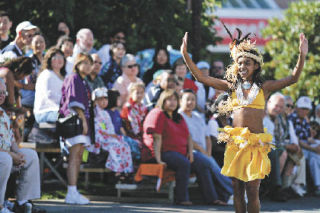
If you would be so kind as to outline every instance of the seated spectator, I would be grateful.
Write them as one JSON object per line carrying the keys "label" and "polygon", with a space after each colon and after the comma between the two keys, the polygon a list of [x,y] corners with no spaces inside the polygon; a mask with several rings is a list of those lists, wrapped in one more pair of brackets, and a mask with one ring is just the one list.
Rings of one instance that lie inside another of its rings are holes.
{"label": "seated spectator", "polygon": [[59,22],[57,30],[64,33],[67,37],[68,36],[70,35],[70,30],[68,26],[65,22],[61,21],[62,22]]}
{"label": "seated spectator", "polygon": [[60,39],[58,39],[56,47],[62,51],[64,55],[65,58],[67,59],[67,58],[72,56],[73,54],[73,49],[74,47],[73,42],[71,38],[65,35],[62,36],[58,38]]}
{"label": "seated spectator", "polygon": [[13,210],[14,212],[21,213],[26,212],[28,204],[32,206],[32,212],[46,212],[45,210],[41,210],[35,207],[30,201],[31,200],[40,198],[40,179],[39,160],[37,154],[34,150],[28,149],[19,149],[14,139],[9,117],[1,106],[5,100],[6,91],[6,87],[3,80],[0,78],[0,112],[1,116],[0,129],[0,176],[0,212],[12,212],[3,207],[8,178],[13,170],[17,170],[21,173],[18,177],[18,182],[16,203]]}
{"label": "seated spectator", "polygon": [[184,62],[183,58],[179,58],[174,62],[173,67],[173,72],[176,76],[181,78],[184,79],[183,89],[192,89],[196,94],[198,90],[198,88],[194,81],[188,78],[186,78],[188,71],[186,64]]}
{"label": "seated spectator", "polygon": [[285,96],[285,114],[288,116],[294,112],[294,104],[292,98],[289,96]]}
{"label": "seated spectator", "polygon": [[62,86],[62,96],[61,98],[59,114],[64,117],[68,116],[71,113],[76,113],[82,121],[83,130],[82,134],[77,135],[71,138],[66,138],[66,143],[72,145],[69,149],[69,153],[67,173],[68,181],[68,191],[66,195],[65,202],[71,204],[88,204],[89,200],[80,194],[77,189],[77,183],[80,166],[82,159],[82,154],[85,146],[91,145],[91,140],[90,138],[93,124],[92,120],[94,115],[90,115],[91,95],[90,89],[87,83],[84,79],[91,72],[91,68],[93,61],[91,57],[88,53],[80,53],[77,57],[74,64],[74,73],[66,77]]}
{"label": "seated spectator", "polygon": [[98,75],[100,71],[101,67],[101,61],[98,55],[99,54],[93,53],[95,54],[91,54],[91,56],[93,60],[93,65],[90,73],[86,78],[87,81],[90,87],[91,91],[95,90],[97,88],[103,87],[105,86],[103,81],[101,77]]}
{"label": "seated spectator", "polygon": [[277,147],[269,153],[269,157],[271,162],[271,172],[269,178],[269,183],[267,180],[267,185],[270,192],[269,193],[271,199],[275,201],[286,201],[288,198],[286,191],[284,189],[291,187],[293,181],[289,181],[294,166],[301,163],[291,160],[296,159],[300,160],[301,156],[299,153],[302,154],[298,144],[298,140],[295,134],[292,122],[289,121],[286,117],[282,115],[285,111],[285,100],[284,96],[280,93],[274,93],[269,99],[267,103],[267,113],[263,121],[264,126],[269,133],[273,135],[273,142]]}
{"label": "seated spectator", "polygon": [[175,189],[175,203],[181,205],[193,205],[189,199],[188,186],[189,175],[191,171],[196,173],[198,182],[199,184],[206,203],[214,205],[221,205],[226,204],[222,201],[218,200],[218,196],[214,189],[210,168],[210,164],[200,155],[197,152],[193,153],[193,146],[192,139],[189,133],[187,125],[182,116],[177,112],[179,107],[179,95],[173,90],[165,90],[161,95],[157,103],[157,107],[150,111],[145,120],[143,125],[144,129],[144,133],[143,137],[144,141],[144,145],[142,151],[142,161],[147,162],[155,162],[159,164],[163,164],[169,168],[175,171],[176,188]]}
{"label": "seated spectator", "polygon": [[120,106],[120,93],[116,90],[108,90],[108,97],[109,101],[108,103],[107,110],[112,120],[112,122],[114,126],[116,134],[121,135],[126,135],[125,129],[123,127],[122,121],[119,110],[118,110]]}
{"label": "seated spectator", "polygon": [[315,190],[314,192],[316,196],[320,196],[320,126],[317,122],[313,121],[310,123],[311,129],[311,136],[308,140],[308,144],[303,144],[303,148],[309,151],[308,158],[308,164],[313,181],[314,182]]}
{"label": "seated spectator", "polygon": [[203,117],[200,113],[194,110],[196,107],[196,96],[192,89],[183,89],[180,101],[180,107],[179,112],[183,117],[187,124],[193,142],[193,146],[194,152],[198,152],[204,159],[210,163],[212,178],[214,184],[220,200],[228,201],[228,199],[233,193],[231,178],[224,176],[220,173],[221,169],[215,160],[212,156],[212,144],[208,132],[207,126]]}
{"label": "seated spectator", "polygon": [[143,101],[144,105],[148,108],[149,111],[154,108],[162,92],[163,91],[167,89],[175,89],[176,85],[176,80],[174,75],[171,70],[164,70],[161,75],[161,79],[159,85],[155,85],[155,86],[150,88],[150,90],[146,93]]}
{"label": "seated spectator", "polygon": [[114,172],[116,177],[122,182],[128,174],[133,172],[133,166],[131,152],[130,147],[124,140],[123,136],[116,134],[111,118],[109,114],[105,109],[108,104],[108,90],[104,87],[95,89],[92,93],[92,99],[94,102],[94,110],[95,118],[94,116],[95,130],[95,144],[94,144],[87,148],[89,151],[99,155],[101,149],[108,152],[108,157],[104,166]]}
{"label": "seated spectator", "polygon": [[[202,113],[205,113],[207,100],[209,99],[209,100],[213,99],[213,98],[215,94],[215,89],[214,89],[211,87],[204,85],[204,84],[197,81],[195,81],[195,83],[198,89],[197,94],[197,110]],[[209,64],[205,61],[201,61],[197,63],[198,70],[199,69],[205,76],[209,76]]]}
{"label": "seated spectator", "polygon": [[225,74],[225,70],[223,61],[219,60],[214,60],[216,61],[213,61],[210,71],[210,76],[213,77],[221,79],[223,79]]}
{"label": "seated spectator", "polygon": [[144,96],[144,87],[145,89],[143,82],[139,82],[135,83],[131,83],[129,86],[129,99],[124,105],[120,114],[122,119],[127,136],[132,137],[130,138],[136,139],[142,142],[143,128],[143,122],[147,113],[147,108],[143,105],[142,100]]}
{"label": "seated spectator", "polygon": [[320,126],[320,104],[318,104],[315,108],[315,112],[313,118],[312,116],[311,120],[317,122]]}
{"label": "seated spectator", "polygon": [[123,43],[113,43],[110,48],[110,60],[106,62],[103,66],[101,70],[100,75],[104,82],[106,87],[109,89],[113,88],[113,85],[117,79],[119,77],[122,75],[122,71],[120,66],[120,62],[123,56],[125,55],[126,51],[125,47]]}
{"label": "seated spectator", "polygon": [[61,51],[55,47],[51,47],[46,53],[44,59],[42,69],[39,74],[36,84],[35,98],[34,111],[35,119],[37,123],[46,122],[54,123],[58,120],[60,102],[62,95],[61,88],[62,90],[63,81],[66,74],[65,67],[65,59]]}
{"label": "seated spectator", "polygon": [[137,82],[142,83],[141,79],[137,77],[138,71],[138,65],[136,62],[135,57],[131,54],[126,54],[121,60],[120,64],[121,66],[122,71],[122,75],[118,77],[113,86],[113,89],[118,90],[120,94],[120,106],[121,106],[127,101],[128,95],[128,88],[131,83],[133,83]]}
{"label": "seated spectator", "polygon": [[153,87],[157,85],[159,85],[161,78],[161,74],[162,74],[164,70],[158,70],[158,71],[154,73],[152,83],[151,81],[145,89],[146,93],[147,92],[149,91],[151,87]]}
{"label": "seated spectator", "polygon": [[158,47],[160,48],[156,48],[155,51],[153,58],[153,63],[152,67],[142,74],[143,78],[142,76],[143,81],[148,88],[150,82],[152,81],[154,73],[155,73],[159,70],[166,70],[171,69],[170,62],[170,57],[169,53],[166,48],[162,47]]}
{"label": "seated spectator", "polygon": [[111,44],[115,43],[119,43],[126,44],[125,35],[124,31],[118,29],[113,32],[112,33],[110,39],[110,44],[106,44],[101,47],[97,52],[99,56],[101,59],[103,65],[109,61],[110,59],[110,54]]}

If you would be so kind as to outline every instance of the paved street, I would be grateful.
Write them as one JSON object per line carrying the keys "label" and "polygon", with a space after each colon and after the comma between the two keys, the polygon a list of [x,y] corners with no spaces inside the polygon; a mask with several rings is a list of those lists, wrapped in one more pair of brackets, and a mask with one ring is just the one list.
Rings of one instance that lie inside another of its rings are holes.
{"label": "paved street", "polygon": [[[113,197],[108,198],[103,198],[110,201],[94,201],[89,205],[84,206],[68,205],[64,204],[62,200],[55,200],[41,201],[37,202],[37,204],[51,213],[66,212],[85,213],[90,212],[111,212],[118,213],[123,212],[128,213],[132,212],[136,213],[147,212],[153,213],[168,212],[174,213],[175,212],[183,212],[194,213],[199,212],[203,213],[210,212],[214,212],[229,213],[234,212],[232,206],[223,207],[219,206],[212,206],[196,205],[189,207],[183,207],[179,206],[171,205],[166,202],[162,202],[156,203],[155,200],[152,204],[148,201],[142,204],[143,200],[136,201],[132,200],[124,199],[124,202],[119,202]],[[268,212],[272,213],[276,212],[305,213],[320,213],[320,198],[314,197],[305,198],[290,200],[284,203],[280,203],[272,202],[267,200],[262,202],[262,207],[261,212],[267,213]],[[90,197],[91,200],[99,200],[99,198],[95,197],[96,198]]]}

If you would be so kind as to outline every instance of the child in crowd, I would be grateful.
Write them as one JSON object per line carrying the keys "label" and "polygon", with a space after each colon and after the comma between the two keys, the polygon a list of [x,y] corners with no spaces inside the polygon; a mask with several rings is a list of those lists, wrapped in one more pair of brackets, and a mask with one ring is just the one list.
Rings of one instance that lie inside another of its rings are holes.
{"label": "child in crowd", "polygon": [[112,122],[114,126],[116,134],[121,135],[126,135],[126,133],[122,125],[122,120],[120,116],[119,109],[121,103],[120,102],[120,93],[116,90],[108,90],[108,95],[109,103],[107,107],[107,110],[112,120]]}
{"label": "child in crowd", "polygon": [[108,90],[104,87],[95,89],[92,93],[92,98],[94,102],[95,108],[94,107],[95,117],[94,121],[95,125],[95,144],[88,147],[88,151],[96,154],[100,153],[101,149],[106,151],[109,153],[105,165],[105,167],[115,172],[116,178],[123,181],[128,174],[133,172],[133,167],[131,154],[131,150],[128,144],[124,141],[123,136],[116,133],[112,120],[109,114],[105,109],[108,105]]}

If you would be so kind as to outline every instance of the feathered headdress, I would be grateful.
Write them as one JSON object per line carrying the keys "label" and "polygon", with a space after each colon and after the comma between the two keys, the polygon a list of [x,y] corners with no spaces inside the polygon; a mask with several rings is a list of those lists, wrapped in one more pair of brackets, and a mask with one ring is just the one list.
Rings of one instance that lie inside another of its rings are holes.
{"label": "feathered headdress", "polygon": [[263,57],[255,46],[255,42],[252,42],[249,37],[251,33],[246,34],[245,36],[241,38],[242,34],[242,31],[238,28],[236,28],[236,29],[238,33],[238,37],[234,39],[231,33],[227,28],[223,22],[222,23],[223,25],[230,37],[232,41],[229,46],[231,52],[231,56],[235,62],[236,62],[239,57],[243,56],[248,57],[253,59],[257,62],[262,66],[263,62]]}

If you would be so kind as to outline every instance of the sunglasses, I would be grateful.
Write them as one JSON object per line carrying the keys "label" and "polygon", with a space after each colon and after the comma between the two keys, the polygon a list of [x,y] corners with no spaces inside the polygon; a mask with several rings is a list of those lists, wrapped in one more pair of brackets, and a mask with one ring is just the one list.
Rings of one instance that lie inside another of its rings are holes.
{"label": "sunglasses", "polygon": [[286,107],[290,108],[294,108],[294,106],[290,104],[286,104]]}
{"label": "sunglasses", "polygon": [[133,65],[128,65],[127,68],[131,69],[135,67],[138,67],[138,64],[131,64]]}

